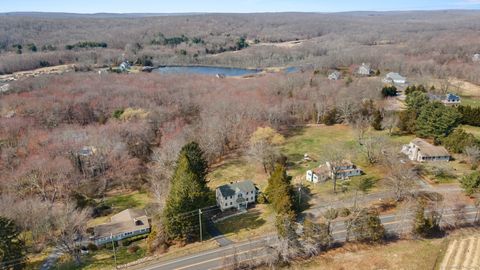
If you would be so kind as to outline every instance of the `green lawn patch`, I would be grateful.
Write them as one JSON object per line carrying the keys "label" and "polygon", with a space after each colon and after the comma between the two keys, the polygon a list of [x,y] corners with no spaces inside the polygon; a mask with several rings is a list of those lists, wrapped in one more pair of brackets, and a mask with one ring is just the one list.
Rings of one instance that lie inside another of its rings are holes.
{"label": "green lawn patch", "polygon": [[459,127],[463,129],[467,132],[470,133],[471,133],[476,137],[479,139],[480,139],[480,127],[478,127],[467,125],[463,125]]}
{"label": "green lawn patch", "polygon": [[258,204],[255,208],[248,210],[248,212],[225,220],[217,223],[216,224],[217,229],[221,231],[226,237],[235,241],[241,241],[266,235],[274,232],[274,214],[268,205],[262,205]]}
{"label": "green lawn patch", "polygon": [[468,96],[461,96],[461,104],[465,106],[480,107],[480,98],[476,97]]}

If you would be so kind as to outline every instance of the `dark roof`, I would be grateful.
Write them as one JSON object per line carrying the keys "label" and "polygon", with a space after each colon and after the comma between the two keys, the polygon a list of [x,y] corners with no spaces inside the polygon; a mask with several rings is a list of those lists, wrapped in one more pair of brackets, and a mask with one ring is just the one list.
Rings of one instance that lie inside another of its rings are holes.
{"label": "dark roof", "polygon": [[249,180],[244,180],[246,181],[237,182],[220,186],[218,188],[223,196],[225,197],[232,196],[239,192],[248,192],[255,191],[255,186],[253,182]]}

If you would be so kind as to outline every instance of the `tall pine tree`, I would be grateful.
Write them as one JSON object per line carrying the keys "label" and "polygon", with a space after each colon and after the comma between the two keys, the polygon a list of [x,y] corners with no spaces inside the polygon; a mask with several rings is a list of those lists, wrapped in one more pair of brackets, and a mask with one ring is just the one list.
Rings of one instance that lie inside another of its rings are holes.
{"label": "tall pine tree", "polygon": [[272,205],[274,209],[278,214],[282,214],[286,213],[290,215],[294,210],[294,199],[293,188],[290,182],[290,177],[287,175],[285,167],[279,164],[277,164],[271,176],[268,180],[268,184],[267,188],[265,192],[269,201]]}
{"label": "tall pine tree", "polygon": [[206,177],[208,169],[207,163],[203,156],[203,152],[200,148],[197,143],[193,142],[184,146],[180,152],[175,170],[171,180],[171,187],[162,216],[164,229],[169,239],[174,239],[190,241],[197,239],[199,235],[199,221],[195,211],[208,205],[210,201],[210,191],[206,184]]}
{"label": "tall pine tree", "polygon": [[0,269],[22,269],[24,266],[24,258],[25,260],[24,251],[25,247],[24,244],[18,237],[20,233],[17,228],[16,224],[11,220],[0,216]]}

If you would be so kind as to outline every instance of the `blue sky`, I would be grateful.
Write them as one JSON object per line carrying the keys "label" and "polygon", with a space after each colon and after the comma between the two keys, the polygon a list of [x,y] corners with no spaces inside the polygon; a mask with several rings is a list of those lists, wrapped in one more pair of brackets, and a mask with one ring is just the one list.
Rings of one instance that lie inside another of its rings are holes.
{"label": "blue sky", "polygon": [[238,0],[144,0],[0,0],[0,12],[25,11],[92,13],[104,12],[119,13],[168,13],[191,12],[268,12],[295,11],[322,12],[355,11],[363,10],[374,11],[397,10],[423,10],[446,9],[480,9],[480,0],[335,0]]}

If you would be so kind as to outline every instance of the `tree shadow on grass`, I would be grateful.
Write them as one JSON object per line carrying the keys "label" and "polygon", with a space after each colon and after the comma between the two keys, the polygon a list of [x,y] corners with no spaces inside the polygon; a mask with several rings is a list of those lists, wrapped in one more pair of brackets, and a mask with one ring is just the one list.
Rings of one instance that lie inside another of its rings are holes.
{"label": "tree shadow on grass", "polygon": [[297,126],[299,127],[291,127],[285,130],[282,130],[281,132],[286,138],[303,135],[305,132],[305,127],[301,126]]}
{"label": "tree shadow on grass", "polygon": [[260,227],[266,223],[266,220],[261,217],[261,212],[255,209],[251,209],[247,213],[234,217],[228,219],[220,222],[216,224],[216,227],[224,234],[238,233],[241,230],[254,230]]}

